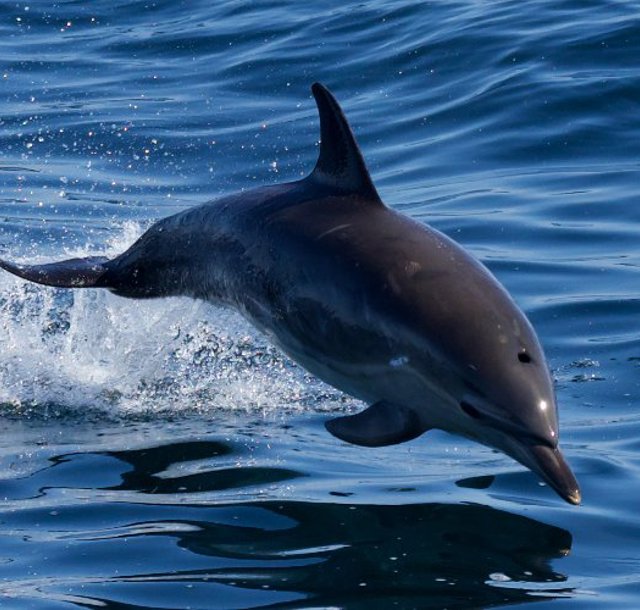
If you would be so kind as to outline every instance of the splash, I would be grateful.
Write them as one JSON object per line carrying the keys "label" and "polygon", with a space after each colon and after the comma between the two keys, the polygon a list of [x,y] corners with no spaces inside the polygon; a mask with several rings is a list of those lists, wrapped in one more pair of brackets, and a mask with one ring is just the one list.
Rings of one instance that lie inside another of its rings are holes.
{"label": "splash", "polygon": [[[120,298],[104,290],[71,290],[50,288],[26,282],[3,272],[0,276],[0,326],[4,344],[0,357],[0,404],[4,410],[37,414],[46,409],[106,411],[112,415],[204,411],[212,408],[274,410],[331,409],[344,402],[344,396],[307,374],[284,356],[237,314],[201,302],[180,298],[137,301]],[[102,253],[87,249],[64,252],[59,258],[92,255],[113,256],[124,249],[140,232],[140,226],[128,223]]]}

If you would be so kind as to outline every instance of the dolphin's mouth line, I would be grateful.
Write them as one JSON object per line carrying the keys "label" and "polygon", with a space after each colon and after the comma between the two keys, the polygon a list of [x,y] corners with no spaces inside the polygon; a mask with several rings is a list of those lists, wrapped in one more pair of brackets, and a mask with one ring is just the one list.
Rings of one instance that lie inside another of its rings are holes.
{"label": "dolphin's mouth line", "polygon": [[461,409],[470,417],[485,426],[494,429],[523,441],[527,441],[532,445],[539,445],[554,449],[557,447],[557,439],[551,440],[532,433],[519,425],[487,414],[474,406],[468,400],[462,400],[459,404]]}
{"label": "dolphin's mouth line", "polygon": [[[522,426],[493,416],[477,408],[467,400],[462,400],[459,404],[464,413],[477,422],[477,425],[499,433],[503,440],[501,444],[503,450],[516,460],[539,476],[567,502],[576,505],[581,502],[581,493],[576,479],[558,447],[557,435],[552,439],[545,438],[540,435],[534,434],[527,430]],[[476,433],[476,438],[482,442],[481,435]]]}

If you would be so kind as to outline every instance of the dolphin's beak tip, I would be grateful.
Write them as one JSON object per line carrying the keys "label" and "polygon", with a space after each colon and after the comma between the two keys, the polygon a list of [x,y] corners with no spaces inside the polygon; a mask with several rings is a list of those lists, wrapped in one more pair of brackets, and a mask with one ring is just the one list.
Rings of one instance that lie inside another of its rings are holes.
{"label": "dolphin's beak tip", "polygon": [[570,504],[576,506],[581,504],[582,500],[582,494],[577,480],[571,469],[558,449],[553,450],[552,468],[545,472],[550,478],[549,482],[551,483],[558,494],[566,501]]}
{"label": "dolphin's beak tip", "polygon": [[553,447],[542,445],[521,443],[517,446],[520,451],[514,457],[519,460],[527,467],[536,473],[563,499],[568,503],[574,505],[579,505],[582,500],[582,496],[579,485],[571,469],[557,446]]}
{"label": "dolphin's beak tip", "polygon": [[573,505],[580,505],[582,501],[582,496],[581,492],[579,488],[576,488],[567,492],[564,498],[567,502]]}

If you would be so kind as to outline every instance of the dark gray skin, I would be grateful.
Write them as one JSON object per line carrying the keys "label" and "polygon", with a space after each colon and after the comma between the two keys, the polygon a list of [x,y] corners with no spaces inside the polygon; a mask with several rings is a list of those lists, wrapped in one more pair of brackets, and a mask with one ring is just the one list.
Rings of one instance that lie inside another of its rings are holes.
{"label": "dark gray skin", "polygon": [[123,254],[111,260],[95,257],[27,267],[0,260],[0,266],[21,277],[47,285],[70,287],[104,287],[123,297],[142,298],[184,295],[236,308],[294,360],[325,381],[371,404],[363,413],[333,419],[325,425],[339,439],[365,446],[382,446],[410,440],[433,427],[457,433],[503,451],[540,475],[564,500],[577,505],[581,498],[578,484],[559,450],[557,411],[553,385],[541,346],[528,320],[488,270],[447,236],[386,206],[378,196],[348,123],[334,97],[320,83],[311,87],[319,109],[322,141],[318,163],[309,177],[296,182],[260,188],[210,202],[159,221]]}

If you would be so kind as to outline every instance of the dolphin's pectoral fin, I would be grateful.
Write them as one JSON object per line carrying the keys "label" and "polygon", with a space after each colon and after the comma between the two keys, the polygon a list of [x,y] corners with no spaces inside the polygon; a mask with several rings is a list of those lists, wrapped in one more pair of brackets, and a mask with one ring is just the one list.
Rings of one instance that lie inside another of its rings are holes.
{"label": "dolphin's pectoral fin", "polygon": [[425,428],[421,426],[418,418],[415,413],[407,408],[382,401],[372,405],[364,411],[354,415],[339,417],[325,422],[325,426],[329,432],[341,440],[358,445],[372,447],[384,446],[396,444],[411,440],[425,432]]}
{"label": "dolphin's pectoral fin", "polygon": [[99,281],[106,271],[104,264],[110,259],[103,257],[89,257],[85,258],[79,258],[39,265],[22,265],[0,260],[0,267],[21,278],[45,285],[57,287],[90,287],[100,285]]}

